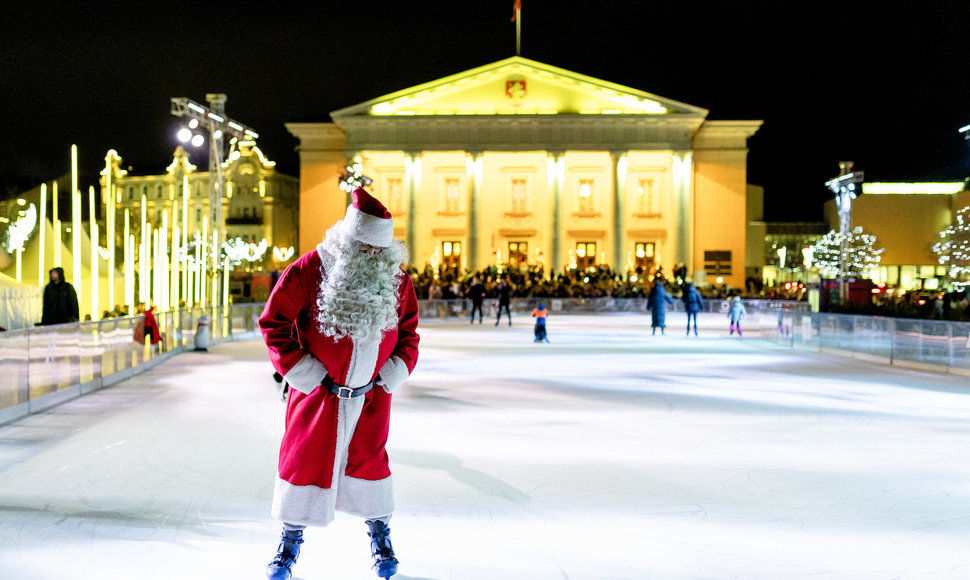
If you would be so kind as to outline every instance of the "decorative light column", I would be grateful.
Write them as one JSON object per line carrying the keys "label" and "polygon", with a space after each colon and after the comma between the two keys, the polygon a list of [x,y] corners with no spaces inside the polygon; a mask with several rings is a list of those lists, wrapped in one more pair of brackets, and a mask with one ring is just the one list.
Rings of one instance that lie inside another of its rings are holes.
{"label": "decorative light column", "polygon": [[692,266],[691,253],[691,204],[692,152],[688,151],[674,152],[672,157],[674,194],[677,207],[676,253],[674,262],[683,264],[690,275]]}
{"label": "decorative light column", "polygon": [[478,271],[479,265],[479,255],[480,251],[479,240],[479,220],[478,213],[480,202],[483,168],[483,157],[482,152],[468,152],[466,156],[466,175],[468,176],[470,189],[469,196],[468,221],[468,249],[466,253],[467,259],[467,269],[472,272]]}
{"label": "decorative light column", "polygon": [[406,242],[409,249],[412,264],[416,264],[417,248],[417,231],[418,189],[421,177],[421,158],[419,153],[413,152],[407,152],[405,160],[405,169],[407,188],[407,213]]}
{"label": "decorative light column", "polygon": [[619,272],[625,274],[626,237],[625,232],[625,189],[627,162],[627,155],[625,151],[615,151],[610,153],[611,157],[613,173],[613,235],[614,241],[612,261],[614,273]]}
{"label": "decorative light column", "polygon": [[551,246],[549,270],[550,279],[554,279],[565,265],[562,259],[562,196],[564,180],[564,152],[550,152],[547,161],[547,172],[553,201],[551,233]]}

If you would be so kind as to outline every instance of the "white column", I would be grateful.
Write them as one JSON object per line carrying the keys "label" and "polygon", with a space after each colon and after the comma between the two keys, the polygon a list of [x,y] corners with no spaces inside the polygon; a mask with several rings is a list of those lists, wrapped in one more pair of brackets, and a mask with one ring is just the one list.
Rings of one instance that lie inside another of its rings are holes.
{"label": "white column", "polygon": [[692,219],[691,206],[692,151],[678,151],[672,155],[674,193],[677,210],[677,223],[675,257],[675,262],[685,264],[689,275],[693,274],[692,254],[691,223]]}

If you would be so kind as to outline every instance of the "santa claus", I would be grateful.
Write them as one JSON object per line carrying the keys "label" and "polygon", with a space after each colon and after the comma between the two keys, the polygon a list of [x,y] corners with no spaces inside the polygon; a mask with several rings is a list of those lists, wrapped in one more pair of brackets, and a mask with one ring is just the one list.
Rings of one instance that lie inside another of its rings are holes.
{"label": "santa claus", "polygon": [[391,393],[405,381],[414,367],[418,354],[418,307],[411,279],[400,267],[407,261],[407,248],[393,237],[393,220],[385,207],[362,188],[357,188],[345,216],[327,231],[323,241],[288,267],[271,293],[259,322],[273,365],[290,386],[271,514],[283,522],[283,536],[276,557],[266,570],[270,579],[288,579],[299,554],[306,525],[327,526],[338,510],[363,517],[368,525],[375,572],[384,579],[395,574],[398,565],[389,537],[388,521],[394,509],[392,483],[385,446],[388,435]]}

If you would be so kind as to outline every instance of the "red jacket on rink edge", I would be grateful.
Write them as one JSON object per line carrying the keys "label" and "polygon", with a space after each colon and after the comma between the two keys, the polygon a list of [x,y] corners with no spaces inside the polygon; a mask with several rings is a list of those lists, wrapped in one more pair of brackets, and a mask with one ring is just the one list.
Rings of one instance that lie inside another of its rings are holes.
{"label": "red jacket on rink edge", "polygon": [[[345,471],[340,475],[359,480],[379,481],[390,477],[388,458],[384,448],[388,434],[391,392],[403,382],[414,368],[418,354],[418,306],[411,278],[402,269],[397,306],[399,326],[384,332],[380,342],[358,343],[349,337],[336,340],[321,333],[316,318],[318,297],[328,257],[320,245],[316,250],[306,253],[287,268],[270,295],[259,322],[272,364],[291,386],[286,413],[286,427],[279,454],[277,493],[284,499],[274,498],[274,511],[279,500],[285,504],[293,486],[312,486],[325,493],[335,486],[334,477],[339,432],[350,419],[340,400],[319,384],[328,373],[335,382],[351,387],[363,386],[380,374],[378,385],[367,393],[348,446]],[[332,514],[305,518],[306,523],[324,524],[332,518]],[[316,503],[316,494],[303,490],[300,503]],[[334,494],[327,501],[332,505],[355,487]],[[316,506],[301,506],[298,512],[313,511]],[[284,504],[281,518],[286,522],[287,508]]]}

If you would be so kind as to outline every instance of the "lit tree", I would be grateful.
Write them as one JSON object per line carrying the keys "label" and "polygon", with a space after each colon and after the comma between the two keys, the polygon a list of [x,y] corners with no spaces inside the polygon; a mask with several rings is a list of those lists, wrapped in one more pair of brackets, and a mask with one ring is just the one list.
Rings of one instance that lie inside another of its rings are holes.
{"label": "lit tree", "polygon": [[957,212],[955,222],[939,233],[942,240],[933,246],[933,251],[938,255],[938,263],[947,267],[949,277],[958,288],[970,285],[970,247],[970,205]]}
{"label": "lit tree", "polygon": [[[860,226],[855,226],[848,235],[846,247],[848,252],[847,269],[843,276],[861,276],[865,273],[876,269],[880,263],[884,248],[876,248],[876,237],[870,234],[865,234]],[[818,269],[822,274],[833,275],[840,275],[842,248],[842,237],[839,232],[832,230],[816,242],[812,248],[812,266]]]}

